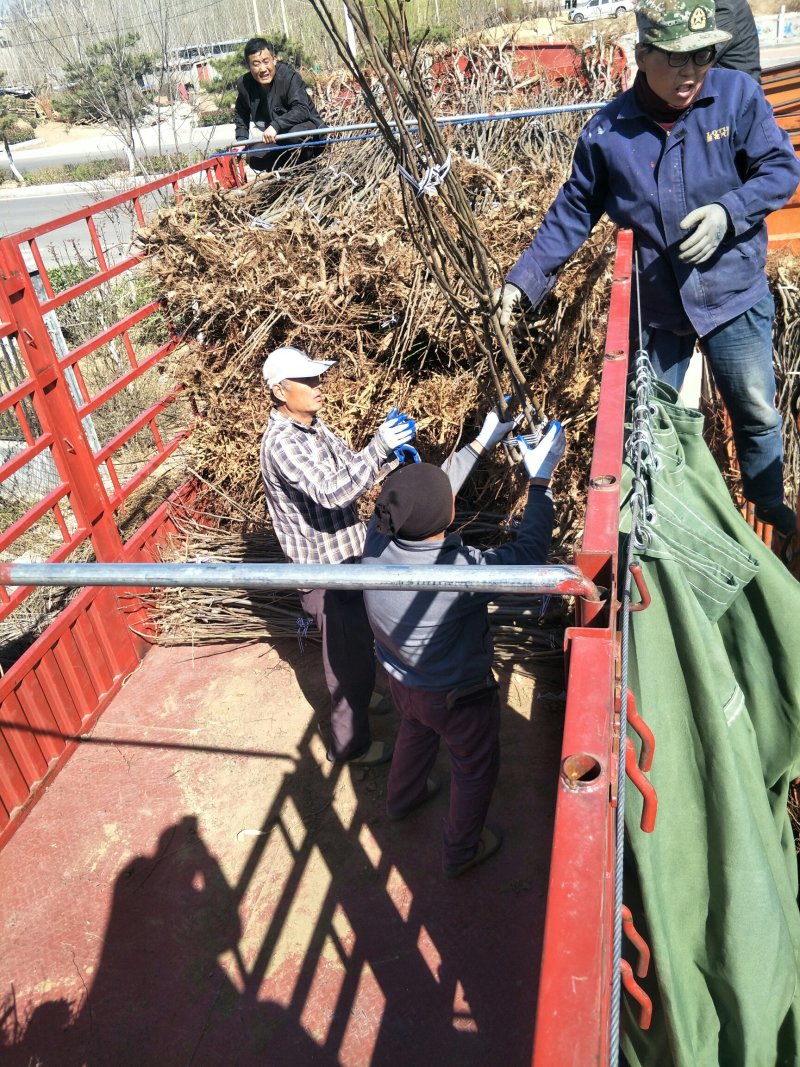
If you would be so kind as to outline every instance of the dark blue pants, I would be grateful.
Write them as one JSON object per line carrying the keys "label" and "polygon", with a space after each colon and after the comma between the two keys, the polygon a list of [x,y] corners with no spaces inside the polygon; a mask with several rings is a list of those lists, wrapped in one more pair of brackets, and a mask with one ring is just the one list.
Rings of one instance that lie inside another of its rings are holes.
{"label": "dark blue pants", "polygon": [[412,807],[425,795],[427,779],[435,762],[441,737],[447,746],[451,763],[451,786],[449,811],[443,827],[444,863],[454,865],[463,863],[474,855],[498,775],[500,710],[496,685],[448,707],[448,693],[413,689],[390,677],[391,698],[402,715],[387,786],[387,810],[392,815]]}
{"label": "dark blue pants", "polygon": [[[750,309],[698,340],[730,416],[745,497],[757,505],[772,507],[784,502],[781,416],[775,406],[776,383],[773,366],[772,330],[774,315],[774,303],[771,295],[767,295]],[[665,330],[645,327],[643,331],[643,347],[648,353],[657,377],[677,389],[681,387],[696,341],[696,335],[680,336]]]}
{"label": "dark blue pants", "polygon": [[301,603],[305,612],[313,617],[322,639],[322,650],[325,678],[331,697],[331,734],[328,754],[330,759],[339,762],[358,757],[369,748],[371,741],[368,712],[376,675],[373,634],[368,622],[362,593],[358,591],[316,589],[301,593]]}

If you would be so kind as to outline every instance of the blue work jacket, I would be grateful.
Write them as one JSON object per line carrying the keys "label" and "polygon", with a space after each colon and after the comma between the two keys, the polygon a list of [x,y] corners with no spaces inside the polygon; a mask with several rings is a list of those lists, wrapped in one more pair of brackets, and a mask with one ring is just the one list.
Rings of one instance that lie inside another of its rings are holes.
{"label": "blue work jacket", "polygon": [[[800,164],[786,134],[778,125],[758,83],[741,71],[710,69],[696,99],[668,133],[640,109],[632,88],[613,100],[588,122],[579,136],[570,177],[562,187],[532,241],[507,278],[524,291],[534,307],[555,282],[555,273],[582,244],[604,213],[620,226],[634,231],[638,251],[643,324],[702,337],[749,309],[768,292],[765,269],[767,242],[765,215],[781,207],[792,195],[800,179]],[[677,249],[691,231],[680,229],[680,221],[693,209],[716,202],[725,206],[731,222],[724,240],[709,260],[696,266],[680,262]]]}

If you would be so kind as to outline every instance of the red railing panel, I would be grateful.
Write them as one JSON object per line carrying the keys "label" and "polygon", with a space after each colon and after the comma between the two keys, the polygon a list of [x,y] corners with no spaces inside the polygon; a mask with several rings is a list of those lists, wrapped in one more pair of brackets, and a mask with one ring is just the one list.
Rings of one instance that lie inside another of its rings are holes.
{"label": "red railing panel", "polygon": [[[108,325],[99,319],[93,335],[68,350],[57,318],[59,311],[138,267],[142,256],[128,253],[114,263],[103,247],[98,216],[128,206],[143,224],[149,207],[142,197],[179,188],[205,174],[210,184],[229,187],[241,182],[241,168],[226,160],[209,160],[0,240],[0,355],[5,373],[0,377],[2,434],[14,447],[0,459],[0,483],[16,509],[5,529],[0,530],[0,551],[5,559],[17,558],[18,546],[37,533],[39,558],[62,561],[86,543],[97,561],[137,560],[157,538],[166,509],[156,500],[153,516],[124,540],[117,524],[117,513],[176,450],[188,432],[187,415],[175,408],[180,387],[142,390],[140,410],[121,416],[112,404],[118,396],[133,397],[138,382],[172,352],[179,340],[163,315],[163,305],[149,297]],[[42,785],[62,765],[76,743],[75,736],[93,722],[137,664],[145,644],[128,626],[131,619],[143,621],[139,597],[122,590],[90,590],[80,593],[0,678],[0,845],[12,833]],[[76,223],[82,223],[99,269],[59,292],[47,268],[42,239]],[[12,620],[34,589],[0,589],[0,620]],[[165,323],[160,336],[149,330],[150,341],[138,329],[155,315]],[[34,466],[50,483],[41,491],[32,482]],[[25,255],[38,267],[39,279],[29,276]],[[46,537],[33,529],[41,522]]]}
{"label": "red railing panel", "polygon": [[623,230],[618,238],[583,541],[575,560],[584,573],[606,589],[606,600],[600,605],[578,601],[579,626],[567,633],[568,678],[561,774],[558,787],[533,1059],[534,1067],[608,1067],[613,928],[614,812],[618,742],[615,714],[618,548],[632,261],[632,234]]}

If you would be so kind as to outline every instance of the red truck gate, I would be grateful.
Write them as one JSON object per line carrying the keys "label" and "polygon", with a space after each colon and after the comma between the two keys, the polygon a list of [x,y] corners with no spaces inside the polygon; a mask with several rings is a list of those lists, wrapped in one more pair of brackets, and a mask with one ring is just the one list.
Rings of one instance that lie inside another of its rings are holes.
{"label": "red truck gate", "polygon": [[[66,352],[53,331],[52,313],[120,278],[134,278],[140,256],[133,251],[111,262],[98,231],[102,216],[124,207],[142,225],[149,200],[162,193],[179,196],[182,185],[200,180],[226,188],[238,182],[240,172],[229,159],[213,159],[141,186],[43,225],[0,239],[0,355],[4,375],[0,379],[0,428],[10,454],[0,466],[0,483],[9,499],[30,497],[24,486],[44,471],[47,490],[36,500],[29,499],[6,515],[0,537],[0,559],[24,558],[25,540],[36,529],[58,542],[49,559],[52,563],[80,559],[127,562],[152,558],[157,541],[165,535],[166,501],[139,521],[126,515],[134,494],[173,457],[190,428],[191,412],[182,411],[179,387],[164,392],[153,381],[160,365],[181,340],[168,325],[157,299],[150,299],[85,342]],[[130,627],[145,622],[135,597],[115,589],[85,589],[68,605],[0,679],[0,847],[8,840],[39,793],[73,751],[79,735],[90,728],[145,652],[146,644]],[[94,269],[90,276],[56,293],[40,247],[42,239],[76,223],[84,227],[93,251]],[[0,587],[0,623],[24,614],[33,589]],[[141,327],[146,322],[162,339],[148,342]],[[38,270],[39,286],[34,284],[28,263]],[[94,427],[103,425],[102,441]]]}
{"label": "red truck gate", "polygon": [[[141,522],[130,524],[125,513],[133,494],[166,465],[190,430],[191,412],[180,412],[179,388],[143,399],[138,412],[101,439],[91,440],[86,423],[156,368],[179,342],[154,298],[67,353],[58,354],[45,316],[115,279],[133,275],[140,257],[134,253],[111,264],[98,235],[97,216],[127,204],[143,224],[146,197],[200,178],[226,188],[239,182],[240,174],[228,160],[212,160],[36,228],[0,240],[0,343],[17,361],[21,373],[0,398],[0,425],[12,425],[18,447],[0,467],[0,484],[7,485],[43,456],[57,473],[54,485],[0,533],[2,559],[19,558],[26,534],[45,520],[58,532],[59,544],[49,557],[52,563],[87,558],[101,563],[152,560],[169,528],[167,501],[158,501]],[[616,732],[618,535],[632,246],[630,233],[619,237],[583,545],[576,561],[586,575],[609,592],[604,604],[579,603],[576,625],[567,633],[568,687],[534,1053],[535,1067],[563,1064],[608,1063],[613,911],[614,822],[618,737]],[[0,846],[8,840],[37,798],[146,652],[147,642],[131,630],[146,628],[145,614],[133,590],[85,588],[0,678]],[[87,227],[98,266],[92,276],[56,293],[38,245],[42,236],[79,221]],[[125,352],[126,368],[97,388],[91,364],[112,341]],[[33,590],[0,587],[0,623],[23,609]],[[166,339],[144,346],[136,329],[146,320],[162,320]],[[144,436],[147,454],[128,470],[126,449]],[[40,274],[44,292],[38,296],[22,255],[27,248]]]}

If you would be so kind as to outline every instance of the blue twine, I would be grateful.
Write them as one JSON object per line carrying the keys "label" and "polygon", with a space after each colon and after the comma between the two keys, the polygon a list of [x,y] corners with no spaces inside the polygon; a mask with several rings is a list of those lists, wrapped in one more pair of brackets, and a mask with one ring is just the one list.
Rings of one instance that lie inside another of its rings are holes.
{"label": "blue twine", "polygon": [[303,616],[299,616],[296,620],[298,640],[298,644],[302,654],[305,648],[305,639],[307,638],[309,629],[312,622],[312,618]]}

